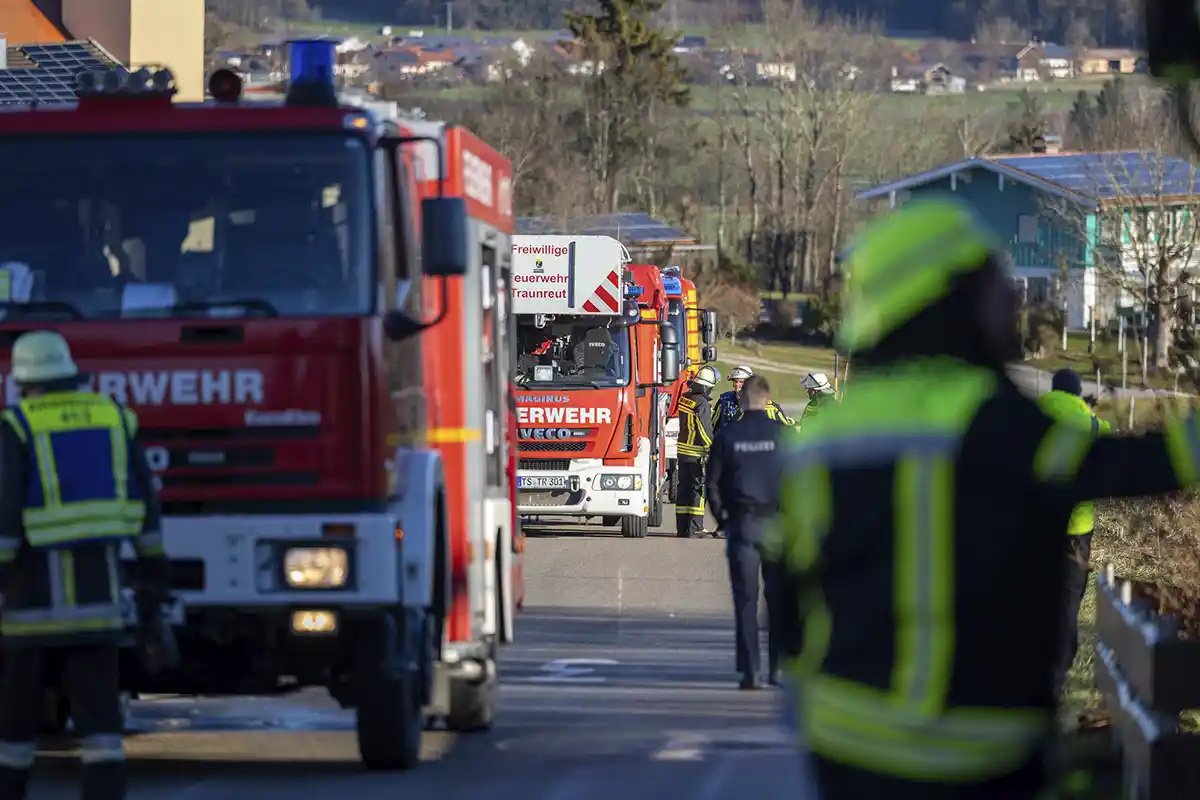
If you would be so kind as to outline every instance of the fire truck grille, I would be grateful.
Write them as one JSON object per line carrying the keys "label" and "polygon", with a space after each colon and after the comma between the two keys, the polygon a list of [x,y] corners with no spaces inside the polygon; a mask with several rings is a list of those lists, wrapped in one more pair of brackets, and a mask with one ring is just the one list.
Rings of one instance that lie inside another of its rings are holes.
{"label": "fire truck grille", "polygon": [[546,441],[523,441],[519,443],[519,450],[524,451],[559,452],[579,452],[587,449],[589,443],[585,441],[568,441],[564,442]]}
{"label": "fire truck grille", "polygon": [[519,462],[519,469],[535,471],[568,471],[570,467],[570,459],[544,458],[522,458]]}

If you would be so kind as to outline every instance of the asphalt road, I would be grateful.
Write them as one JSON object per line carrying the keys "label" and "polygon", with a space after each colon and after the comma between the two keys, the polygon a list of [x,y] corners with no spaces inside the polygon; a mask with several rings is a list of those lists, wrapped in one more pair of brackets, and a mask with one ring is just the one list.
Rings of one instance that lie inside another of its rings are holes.
{"label": "asphalt road", "polygon": [[[320,691],[285,698],[185,699],[158,698],[135,703],[132,728],[141,732],[127,741],[131,770],[130,798],[185,800],[339,799],[351,796],[470,798],[537,800],[640,800],[675,796],[698,800],[717,800],[782,790],[797,798],[801,769],[781,724],[781,697],[776,691],[739,692],[735,687],[729,593],[720,540],[679,540],[666,534],[626,541],[613,529],[535,528],[527,543],[527,607],[518,621],[518,642],[506,648],[502,662],[501,710],[494,730],[486,734],[427,733],[422,766],[406,774],[366,774],[358,764],[351,713],[340,710]],[[55,800],[77,796],[78,771],[71,753],[42,753],[30,800]]]}

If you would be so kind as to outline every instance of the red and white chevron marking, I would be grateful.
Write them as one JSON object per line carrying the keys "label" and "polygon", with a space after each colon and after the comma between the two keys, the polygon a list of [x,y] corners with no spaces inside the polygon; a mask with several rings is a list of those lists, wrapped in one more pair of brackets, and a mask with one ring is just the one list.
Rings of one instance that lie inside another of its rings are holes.
{"label": "red and white chevron marking", "polygon": [[614,313],[620,313],[620,287],[618,271],[613,270],[584,304],[583,309],[590,313],[602,313],[605,308]]}

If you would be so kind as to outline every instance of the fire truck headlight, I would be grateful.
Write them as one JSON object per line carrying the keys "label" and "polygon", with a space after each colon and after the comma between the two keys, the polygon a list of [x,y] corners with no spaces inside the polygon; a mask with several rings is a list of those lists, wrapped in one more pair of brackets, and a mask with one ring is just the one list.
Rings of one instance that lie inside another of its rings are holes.
{"label": "fire truck headlight", "polygon": [[342,547],[296,547],[287,549],[284,554],[283,573],[289,587],[299,589],[337,589],[345,586],[349,576],[349,553]]}
{"label": "fire truck headlight", "polygon": [[641,477],[627,474],[623,475],[609,474],[601,475],[599,481],[601,490],[618,491],[627,491],[640,490],[642,485]]}

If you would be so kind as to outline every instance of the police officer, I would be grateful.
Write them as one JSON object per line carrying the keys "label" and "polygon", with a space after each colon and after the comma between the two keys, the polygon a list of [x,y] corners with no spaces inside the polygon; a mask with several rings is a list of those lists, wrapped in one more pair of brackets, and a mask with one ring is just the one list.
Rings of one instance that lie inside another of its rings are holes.
{"label": "police officer", "polygon": [[[747,379],[740,393],[745,409],[742,416],[723,428],[715,435],[708,462],[706,484],[709,509],[727,536],[726,554],[730,572],[736,626],[736,667],[741,676],[739,687],[743,689],[759,689],[758,681],[760,658],[758,610],[760,568],[767,597],[773,597],[773,564],[762,562],[759,551],[767,524],[778,510],[777,480],[779,473],[776,459],[787,425],[767,413],[769,385],[764,377],[755,375]],[[778,643],[773,624],[768,625],[768,683],[779,685]],[[768,604],[768,618],[772,624],[775,620]]]}
{"label": "police officer", "polygon": [[753,371],[748,366],[738,366],[731,370],[728,379],[732,385],[732,389],[721,394],[718,399],[716,407],[716,417],[714,421],[714,431],[719,430],[724,424],[737,418],[741,410],[739,397],[744,381],[753,375]]}
{"label": "police officer", "polygon": [[718,378],[716,370],[710,366],[703,366],[698,371],[678,403],[679,425],[679,437],[677,441],[677,468],[679,477],[676,501],[676,518],[677,536],[681,538],[707,538],[709,534],[704,528],[705,511],[704,492],[705,485],[704,476],[705,462],[712,439],[710,393]]}
{"label": "police officer", "polygon": [[803,377],[801,383],[808,396],[808,401],[801,415],[799,422],[802,427],[805,422],[814,418],[818,415],[822,407],[837,401],[834,390],[827,375],[821,372],[810,372]]}
{"label": "police officer", "polygon": [[789,663],[803,686],[798,712],[824,798],[1029,798],[1045,787],[1046,750],[1056,733],[1054,675],[1061,651],[1061,604],[1065,574],[1062,552],[1069,519],[1077,503],[1101,497],[1153,495],[1196,484],[1200,478],[1200,428],[1195,417],[1168,422],[1162,432],[1130,438],[1100,437],[1074,420],[1054,420],[1020,392],[1005,372],[1006,361],[1019,357],[1018,300],[999,248],[958,201],[914,200],[868,227],[850,254],[848,297],[838,343],[852,354],[856,368],[855,390],[807,424],[785,454],[778,539],[767,539],[767,552],[782,565],[776,605],[782,617],[805,605],[803,619],[787,619]]}
{"label": "police officer", "polygon": [[[1056,675],[1056,694],[1061,694],[1078,649],[1078,623],[1079,609],[1088,584],[1092,534],[1094,529],[1094,509],[1092,501],[1077,505],[1071,514],[1067,527],[1066,564],[1067,575],[1064,588],[1064,640]],[[1112,431],[1108,422],[1097,417],[1082,396],[1082,381],[1078,373],[1069,369],[1061,369],[1052,376],[1052,389],[1039,400],[1044,412],[1057,420],[1074,421],[1098,435],[1106,435]]]}
{"label": "police officer", "polygon": [[165,592],[165,568],[155,487],[137,438],[137,417],[107,397],[79,390],[80,376],[64,338],[52,331],[35,331],[19,336],[12,349],[12,377],[20,384],[22,401],[3,412],[0,433],[0,585],[4,600],[0,613],[0,643],[4,647],[0,692],[0,800],[24,800],[34,755],[47,676],[60,676],[80,741],[84,799],[115,800],[125,796],[125,772],[118,676],[118,648],[125,624],[122,616],[119,551],[122,542],[131,541],[140,559],[138,597],[142,620],[148,624]]}

